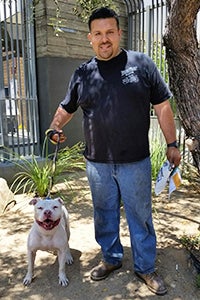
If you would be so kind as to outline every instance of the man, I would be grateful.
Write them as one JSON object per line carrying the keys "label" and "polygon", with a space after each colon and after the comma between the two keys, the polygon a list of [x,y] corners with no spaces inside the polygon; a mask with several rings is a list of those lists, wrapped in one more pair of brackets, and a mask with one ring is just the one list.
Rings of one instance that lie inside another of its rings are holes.
{"label": "man", "polygon": [[151,170],[148,135],[150,120],[150,106],[153,105],[161,128],[165,137],[167,145],[167,157],[172,165],[178,166],[180,162],[180,153],[177,147],[175,126],[172,111],[168,100],[171,95],[155,65],[149,57],[141,53],[120,49],[121,32],[118,17],[114,11],[108,8],[101,8],[94,11],[90,17],[88,38],[92,46],[96,56],[81,65],[74,73],[71,79],[66,96],[58,108],[48,131],[51,140],[57,143],[59,131],[61,143],[66,139],[61,128],[72,119],[73,114],[79,106],[83,109],[83,122],[86,146],[84,154],[86,159],[87,173],[92,195],[94,210],[95,238],[101,247],[103,261],[91,271],[91,280],[103,280],[113,271],[122,267],[123,249],[119,236],[120,213],[120,202],[123,201],[130,233],[135,273],[144,281],[152,292],[163,296],[167,291],[163,281],[155,271],[156,247],[156,237],[152,220],[151,197]]}

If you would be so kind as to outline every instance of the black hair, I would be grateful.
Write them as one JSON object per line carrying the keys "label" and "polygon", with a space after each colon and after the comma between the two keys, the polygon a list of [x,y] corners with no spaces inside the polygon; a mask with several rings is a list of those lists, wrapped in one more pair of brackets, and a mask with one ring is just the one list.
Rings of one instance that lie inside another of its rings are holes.
{"label": "black hair", "polygon": [[88,22],[89,30],[91,30],[91,22],[96,19],[109,18],[114,18],[116,20],[118,29],[119,29],[119,18],[117,14],[114,10],[107,7],[102,7],[94,10],[89,18]]}

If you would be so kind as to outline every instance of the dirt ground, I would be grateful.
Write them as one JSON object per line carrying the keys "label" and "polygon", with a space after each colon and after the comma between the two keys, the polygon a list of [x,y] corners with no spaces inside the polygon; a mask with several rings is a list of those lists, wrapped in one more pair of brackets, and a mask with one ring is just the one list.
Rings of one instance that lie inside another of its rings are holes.
{"label": "dirt ground", "polygon": [[[26,195],[15,195],[17,204],[9,211],[3,214],[0,218],[0,298],[8,300],[28,299],[33,300],[49,300],[53,299],[78,300],[87,300],[150,299],[158,299],[162,298],[151,293],[144,284],[135,277],[132,267],[132,258],[128,231],[123,209],[121,207],[121,240],[124,247],[124,258],[122,268],[116,271],[103,281],[97,282],[90,281],[90,271],[101,259],[101,254],[94,238],[93,217],[91,198],[85,174],[81,172],[78,177],[72,182],[73,192],[65,191],[66,187],[62,184],[58,185],[59,190],[67,194],[71,199],[66,204],[70,217],[71,231],[70,246],[74,261],[73,265],[66,265],[66,272],[70,282],[67,287],[58,286],[58,263],[56,257],[52,253],[37,251],[35,271],[35,277],[31,285],[26,288],[22,283],[27,267],[26,244],[28,233],[33,221],[33,207],[27,204],[31,198]],[[168,288],[168,294],[162,297],[163,300],[200,300],[200,291],[195,282],[197,273],[189,254],[180,244],[180,237],[184,234],[193,235],[198,233],[200,222],[199,213],[200,209],[199,192],[194,190],[192,186],[185,182],[179,189],[173,193],[169,200],[165,191],[161,196],[153,198],[154,222],[158,240],[157,249],[157,269],[164,279]]]}

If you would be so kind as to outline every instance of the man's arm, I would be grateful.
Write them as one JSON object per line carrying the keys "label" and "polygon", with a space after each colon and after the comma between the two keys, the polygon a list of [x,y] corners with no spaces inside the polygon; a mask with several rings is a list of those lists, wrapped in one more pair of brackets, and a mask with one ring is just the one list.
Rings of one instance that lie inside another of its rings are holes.
{"label": "man's arm", "polygon": [[[165,138],[167,144],[170,144],[176,141],[176,130],[173,113],[170,104],[171,103],[167,100],[160,104],[154,105],[154,109],[156,114],[158,118],[158,121]],[[169,161],[176,166],[178,166],[180,162],[181,158],[180,152],[178,148],[174,147],[167,147],[167,152],[166,154]]]}
{"label": "man's arm", "polygon": [[[73,114],[68,113],[67,111],[60,106],[59,106],[55,113],[55,114],[52,121],[50,125],[50,129],[54,130],[58,132],[59,132],[59,140],[60,142],[64,142],[66,139],[65,135],[63,133],[62,128],[72,119],[73,115]],[[56,134],[51,135],[51,139],[56,143],[58,142],[58,134],[54,133]]]}
{"label": "man's arm", "polygon": [[73,115],[73,114],[68,113],[67,111],[60,106],[59,106],[55,113],[55,114],[52,121],[50,125],[50,128],[54,129],[58,131],[60,131],[64,126],[65,125],[72,119]]}

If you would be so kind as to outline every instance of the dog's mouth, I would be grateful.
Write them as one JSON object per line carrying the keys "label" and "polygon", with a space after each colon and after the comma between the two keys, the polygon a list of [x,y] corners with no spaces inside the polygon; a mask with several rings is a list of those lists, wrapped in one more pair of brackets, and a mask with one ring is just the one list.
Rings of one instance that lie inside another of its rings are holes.
{"label": "dog's mouth", "polygon": [[60,217],[58,220],[54,221],[48,218],[43,221],[36,220],[37,224],[43,228],[43,229],[47,230],[51,230],[56,227],[59,223],[60,221]]}

